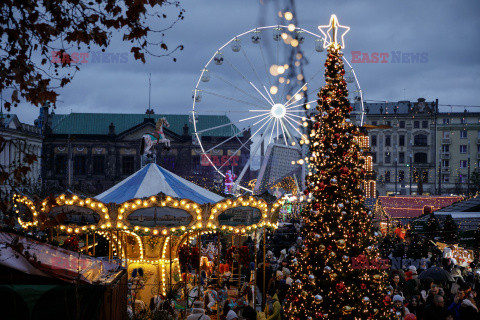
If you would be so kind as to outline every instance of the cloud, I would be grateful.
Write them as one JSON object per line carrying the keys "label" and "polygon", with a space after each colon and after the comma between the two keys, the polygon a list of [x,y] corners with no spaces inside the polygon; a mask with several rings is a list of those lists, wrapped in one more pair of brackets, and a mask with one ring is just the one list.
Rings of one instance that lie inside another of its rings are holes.
{"label": "cloud", "polygon": [[[480,7],[480,2],[474,0],[457,2],[419,1],[333,1],[303,0],[296,2],[296,12],[301,27],[318,34],[317,25],[327,23],[332,12],[338,15],[341,24],[350,25],[351,31],[347,34],[345,56],[351,60],[351,50],[359,50],[363,52],[389,52],[397,50],[404,52],[428,52],[428,62],[423,64],[353,64],[366,98],[374,100],[403,100],[404,88],[406,99],[415,100],[421,96],[430,101],[438,97],[441,104],[455,104],[478,105],[480,81],[479,61],[480,49],[479,39],[480,22],[477,17]],[[136,61],[129,53],[127,63],[91,63],[84,66],[70,85],[62,89],[56,113],[81,112],[111,112],[144,113],[148,105],[148,73],[152,74],[151,104],[157,113],[188,113],[192,107],[192,91],[204,65],[220,46],[236,35],[258,26],[260,20],[273,25],[279,23],[277,12],[280,8],[279,1],[265,1],[264,7],[257,1],[209,0],[186,0],[181,2],[186,11],[184,19],[165,33],[165,39],[170,48],[182,43],[186,50],[178,52],[176,64],[169,58],[148,57],[146,65]],[[21,120],[31,124],[39,112],[30,105],[23,104],[12,112],[19,114]],[[114,53],[130,52],[128,46],[115,38],[107,52]],[[306,68],[322,68],[322,65],[310,65]],[[232,78],[238,76],[231,71]]]}

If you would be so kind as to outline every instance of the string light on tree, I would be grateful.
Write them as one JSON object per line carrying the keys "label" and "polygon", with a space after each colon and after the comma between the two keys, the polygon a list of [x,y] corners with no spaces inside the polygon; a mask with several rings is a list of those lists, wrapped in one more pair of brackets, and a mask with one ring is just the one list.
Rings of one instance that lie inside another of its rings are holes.
{"label": "string light on tree", "polygon": [[[360,257],[364,260],[373,261],[379,258],[379,254],[375,248],[376,239],[371,228],[372,215],[364,205],[363,186],[366,175],[366,155],[361,145],[360,130],[350,122],[351,107],[348,100],[347,84],[344,78],[345,72],[340,49],[344,47],[343,37],[350,28],[339,25],[336,16],[332,15],[329,26],[320,26],[326,28],[333,33],[324,36],[329,39],[325,75],[326,84],[318,95],[318,112],[315,117],[313,127],[309,135],[310,155],[308,162],[307,188],[305,194],[312,197],[303,214],[305,225],[302,234],[304,240],[303,247],[297,260],[294,275],[294,282],[287,295],[285,310],[288,319],[302,320],[307,319],[395,319],[391,312],[391,305],[382,302],[386,294],[386,272],[376,269],[352,269],[352,258]],[[347,29],[342,36],[342,44],[337,42],[337,32],[340,27]]]}

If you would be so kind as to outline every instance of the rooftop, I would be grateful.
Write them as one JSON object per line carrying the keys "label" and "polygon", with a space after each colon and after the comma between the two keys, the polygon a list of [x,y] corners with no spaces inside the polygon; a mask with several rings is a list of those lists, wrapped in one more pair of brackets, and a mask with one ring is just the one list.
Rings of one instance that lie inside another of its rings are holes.
{"label": "rooftop", "polygon": [[[194,133],[193,123],[191,123],[189,115],[185,115],[167,114],[163,115],[159,114],[128,114],[106,113],[72,113],[68,114],[51,114],[51,125],[53,134],[73,134],[80,135],[84,134],[105,135],[109,134],[109,127],[112,122],[115,126],[115,130],[116,134],[124,132],[144,122],[144,118],[153,118],[155,122],[160,118],[165,117],[169,123],[169,130],[179,135],[183,135],[183,128],[186,123],[189,128],[189,134]],[[230,123],[230,119],[224,115],[198,115],[197,129],[202,130]],[[204,133],[205,136],[230,136],[240,131],[236,126],[232,125],[215,129]]]}
{"label": "rooftop", "polygon": [[424,208],[428,206],[432,207],[432,211],[435,211],[450,205],[463,199],[462,197],[456,196],[448,197],[450,196],[397,196],[393,197],[389,196],[380,196],[378,200],[379,203],[387,215],[394,219],[407,218],[415,218],[421,216],[424,212]]}

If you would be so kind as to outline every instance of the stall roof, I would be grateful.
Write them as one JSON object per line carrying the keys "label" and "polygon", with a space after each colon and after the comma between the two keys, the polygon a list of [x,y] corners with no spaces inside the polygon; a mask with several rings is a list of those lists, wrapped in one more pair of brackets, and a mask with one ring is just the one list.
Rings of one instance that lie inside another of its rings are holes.
{"label": "stall roof", "polygon": [[122,203],[134,198],[142,198],[163,193],[169,196],[188,199],[200,204],[211,203],[215,203],[224,199],[220,196],[203,188],[202,188],[191,182],[186,180],[175,174],[155,164],[151,163],[141,169],[109,189],[94,198],[105,203]]}
{"label": "stall roof", "polygon": [[447,196],[379,196],[379,203],[385,211],[387,215],[395,219],[404,218],[415,218],[421,216],[424,212],[424,208],[428,206],[432,207],[433,211],[435,211],[452,204],[463,199],[462,197],[456,196],[451,197]]}

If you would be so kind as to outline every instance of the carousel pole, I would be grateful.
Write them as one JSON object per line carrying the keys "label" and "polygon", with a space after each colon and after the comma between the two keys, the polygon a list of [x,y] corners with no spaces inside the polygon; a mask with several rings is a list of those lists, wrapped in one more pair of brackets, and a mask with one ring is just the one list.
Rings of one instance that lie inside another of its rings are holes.
{"label": "carousel pole", "polygon": [[172,247],[173,235],[171,235],[169,241],[169,262],[170,266],[169,273],[169,280],[170,288],[174,287],[173,286],[172,279]]}
{"label": "carousel pole", "polygon": [[256,311],[256,291],[257,279],[256,275],[257,265],[257,229],[255,229],[254,236],[254,268],[253,277],[254,281],[253,286],[253,307]]}
{"label": "carousel pole", "polygon": [[[116,236],[117,252],[117,259],[120,260],[121,258],[121,250],[120,248],[121,244],[119,236],[119,231],[117,228],[116,232]],[[121,261],[120,262],[121,264]]]}
{"label": "carousel pole", "polygon": [[56,238],[57,244],[59,241],[59,228],[60,227],[56,226]]}
{"label": "carousel pole", "polygon": [[[220,266],[219,268],[220,260],[220,252],[221,254],[220,245],[221,245],[220,238],[220,234],[221,236],[220,229],[217,233],[217,262],[216,266],[217,272],[216,271],[217,277],[217,285],[218,289],[217,294],[218,296],[218,292],[221,290],[220,285]],[[220,305],[217,301],[217,319],[220,319]]]}
{"label": "carousel pole", "polygon": [[87,232],[86,235],[86,254],[89,255],[89,237]]}
{"label": "carousel pole", "polygon": [[201,265],[201,232],[199,229],[197,236],[197,244],[199,256],[198,259],[198,292],[197,290],[198,296],[198,300],[201,301],[203,300],[203,296],[202,298],[200,294],[201,290],[201,269],[200,271]]}
{"label": "carousel pole", "polygon": [[128,237],[126,233],[123,233],[122,235],[124,252],[125,256],[125,267],[127,270],[127,274],[128,272],[128,253],[127,249],[128,243]]}
{"label": "carousel pole", "polygon": [[96,235],[96,231],[94,231],[93,234],[93,256],[95,257],[96,239],[95,240]]}
{"label": "carousel pole", "polygon": [[265,308],[265,306],[266,298],[265,300],[266,294],[265,280],[266,272],[266,268],[265,263],[266,265],[266,241],[265,224],[263,227],[263,280],[262,299],[262,310],[266,309]]}
{"label": "carousel pole", "polygon": [[111,262],[113,250],[112,247],[113,243],[112,242],[112,232],[113,231],[109,230],[109,237],[110,235],[109,240],[109,262]]}

